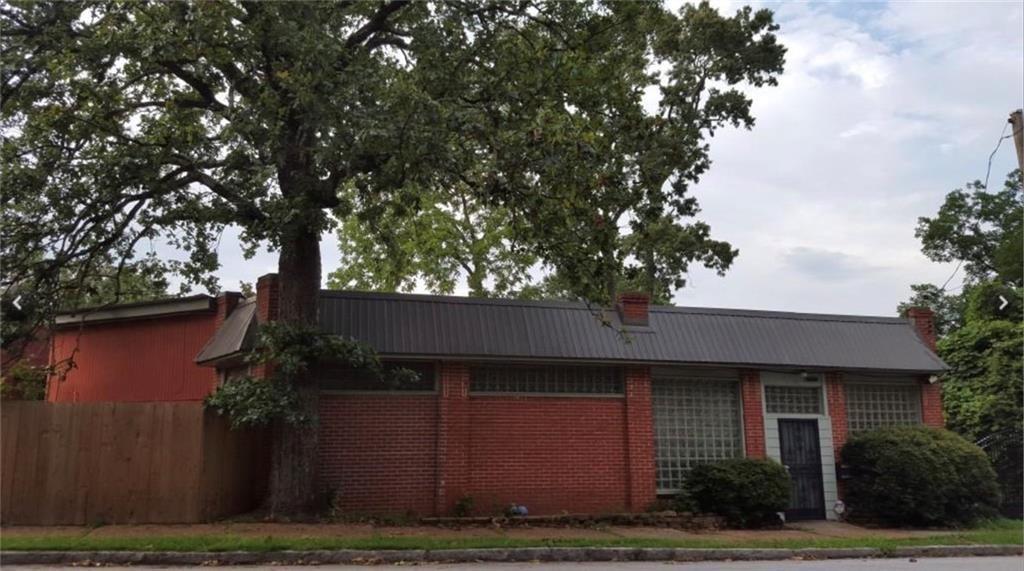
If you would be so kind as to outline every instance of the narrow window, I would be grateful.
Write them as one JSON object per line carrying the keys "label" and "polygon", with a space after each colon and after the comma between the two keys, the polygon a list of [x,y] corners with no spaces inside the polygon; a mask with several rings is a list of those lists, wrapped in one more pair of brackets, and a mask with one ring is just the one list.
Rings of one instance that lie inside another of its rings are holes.
{"label": "narrow window", "polygon": [[471,369],[471,391],[478,393],[525,393],[548,394],[593,395],[620,395],[624,393],[624,382],[622,369],[614,367],[586,366],[479,366]]}
{"label": "narrow window", "polygon": [[433,363],[425,362],[409,362],[399,363],[385,363],[385,375],[396,367],[411,370],[417,373],[417,379],[411,382],[397,383],[389,382],[385,379],[381,379],[365,370],[355,369],[346,366],[326,364],[321,366],[318,371],[321,389],[329,391],[417,391],[422,392],[435,390],[435,373]]}
{"label": "narrow window", "polygon": [[822,414],[823,409],[821,391],[819,387],[815,386],[811,387],[770,385],[765,385],[766,412],[772,414]]}

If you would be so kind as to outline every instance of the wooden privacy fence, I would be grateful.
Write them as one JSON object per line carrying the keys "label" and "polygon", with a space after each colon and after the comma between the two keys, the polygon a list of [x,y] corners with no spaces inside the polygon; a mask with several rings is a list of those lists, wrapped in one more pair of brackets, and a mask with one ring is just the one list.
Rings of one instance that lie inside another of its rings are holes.
{"label": "wooden privacy fence", "polygon": [[202,403],[80,403],[5,402],[0,410],[2,447],[0,459],[0,522],[6,525],[81,525],[107,523],[181,523],[207,521],[250,510],[258,504],[265,488],[268,456],[262,432],[231,431],[225,420],[203,410]]}

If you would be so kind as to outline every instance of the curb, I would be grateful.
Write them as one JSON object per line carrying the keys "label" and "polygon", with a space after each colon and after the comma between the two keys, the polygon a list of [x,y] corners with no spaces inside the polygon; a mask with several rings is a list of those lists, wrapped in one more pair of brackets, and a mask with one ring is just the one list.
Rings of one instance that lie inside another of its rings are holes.
{"label": "curb", "polygon": [[80,564],[103,565],[277,565],[362,564],[390,564],[402,562],[472,563],[477,562],[533,562],[648,561],[773,561],[793,559],[836,559],[1013,556],[1024,554],[1024,545],[966,545],[962,546],[938,546],[900,547],[891,549],[869,548],[744,549],[738,548],[703,549],[689,548],[544,548],[413,550],[359,550],[248,552],[149,552],[125,551],[0,551],[0,565],[69,565]]}

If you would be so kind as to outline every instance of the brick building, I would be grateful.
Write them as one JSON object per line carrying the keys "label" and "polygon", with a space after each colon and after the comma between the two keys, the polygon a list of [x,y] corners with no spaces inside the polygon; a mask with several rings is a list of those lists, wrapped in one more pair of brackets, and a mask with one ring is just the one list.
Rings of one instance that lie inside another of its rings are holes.
{"label": "brick building", "polygon": [[[942,426],[940,387],[932,381],[945,366],[935,354],[930,313],[914,310],[909,319],[650,306],[644,296],[623,296],[615,309],[593,310],[583,304],[324,291],[318,300],[322,330],[367,342],[388,362],[420,371],[420,382],[396,390],[326,362],[317,370],[321,386],[319,483],[341,509],[359,513],[380,512],[449,515],[463,499],[471,499],[476,514],[494,514],[512,503],[525,505],[531,513],[644,511],[656,498],[676,491],[689,468],[696,464],[740,456],[776,458],[789,467],[797,494],[788,515],[795,518],[831,518],[838,496],[836,455],[849,434],[881,425],[920,423]],[[259,279],[256,300],[241,300],[235,293],[220,297],[216,304],[216,330],[196,358],[198,370],[217,370],[220,379],[251,372],[242,360],[258,322],[275,319],[276,275]]]}

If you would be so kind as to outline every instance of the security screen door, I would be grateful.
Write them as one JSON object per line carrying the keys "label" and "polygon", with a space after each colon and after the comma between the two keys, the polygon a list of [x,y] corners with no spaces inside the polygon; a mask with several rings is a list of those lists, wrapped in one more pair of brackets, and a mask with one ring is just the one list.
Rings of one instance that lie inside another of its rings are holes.
{"label": "security screen door", "polygon": [[822,464],[817,419],[778,419],[782,463],[788,470],[791,480],[791,496],[790,505],[786,512],[787,520],[824,519],[825,513],[822,473]]}

